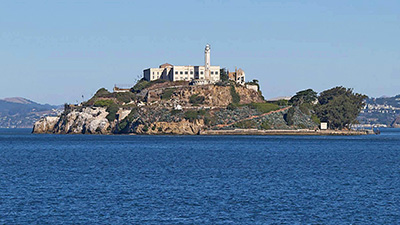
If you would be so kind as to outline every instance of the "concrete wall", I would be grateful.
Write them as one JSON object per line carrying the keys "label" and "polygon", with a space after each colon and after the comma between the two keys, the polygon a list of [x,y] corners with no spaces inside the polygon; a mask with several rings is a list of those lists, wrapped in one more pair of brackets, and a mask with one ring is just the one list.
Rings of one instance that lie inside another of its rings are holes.
{"label": "concrete wall", "polygon": [[[173,67],[161,68],[150,68],[143,71],[144,78],[149,81],[151,81],[159,79],[163,79],[173,81],[190,81],[194,79],[205,79],[205,66],[171,66]],[[220,66],[210,66],[210,77],[212,82],[216,82],[220,80]]]}

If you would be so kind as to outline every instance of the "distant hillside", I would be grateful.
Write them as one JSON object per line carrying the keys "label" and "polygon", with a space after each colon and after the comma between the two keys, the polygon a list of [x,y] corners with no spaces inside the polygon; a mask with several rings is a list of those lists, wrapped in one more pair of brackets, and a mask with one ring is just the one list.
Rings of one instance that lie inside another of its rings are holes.
{"label": "distant hillside", "polygon": [[45,104],[40,104],[24,98],[17,97],[10,98],[0,99],[0,128],[31,128],[36,120],[46,115],[57,115],[61,106],[56,106]]}
{"label": "distant hillside", "polygon": [[358,120],[361,124],[374,125],[381,125],[392,127],[398,127],[400,119],[400,95],[397,95],[393,97],[389,97],[371,98],[367,99],[365,108],[361,112],[359,118],[358,116]]}

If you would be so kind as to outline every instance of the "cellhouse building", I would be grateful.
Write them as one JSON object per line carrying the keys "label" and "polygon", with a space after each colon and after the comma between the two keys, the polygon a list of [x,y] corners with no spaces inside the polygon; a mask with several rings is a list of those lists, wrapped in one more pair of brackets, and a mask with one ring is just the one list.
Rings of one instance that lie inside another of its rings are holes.
{"label": "cellhouse building", "polygon": [[205,83],[214,83],[220,80],[220,66],[211,66],[210,57],[210,46],[208,43],[205,48],[205,59],[204,66],[177,66],[166,63],[161,65],[157,68],[148,68],[143,71],[143,76],[145,80],[151,81],[161,79],[172,81],[197,81]]}

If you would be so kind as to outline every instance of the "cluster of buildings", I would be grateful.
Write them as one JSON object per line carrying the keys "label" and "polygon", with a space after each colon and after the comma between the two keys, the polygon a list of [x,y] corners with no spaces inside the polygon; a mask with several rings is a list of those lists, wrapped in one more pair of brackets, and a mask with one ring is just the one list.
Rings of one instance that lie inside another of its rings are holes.
{"label": "cluster of buildings", "polygon": [[[143,71],[143,76],[145,80],[150,81],[161,79],[172,81],[191,81],[195,84],[204,84],[215,83],[220,81],[220,66],[212,66],[210,60],[210,45],[207,44],[205,48],[204,55],[204,65],[198,66],[193,66],[189,65],[185,66],[178,66],[167,63],[161,65],[157,68],[148,68]],[[233,80],[242,85],[246,84],[245,83],[245,72],[241,69],[235,69],[235,72],[228,72],[229,79]]]}

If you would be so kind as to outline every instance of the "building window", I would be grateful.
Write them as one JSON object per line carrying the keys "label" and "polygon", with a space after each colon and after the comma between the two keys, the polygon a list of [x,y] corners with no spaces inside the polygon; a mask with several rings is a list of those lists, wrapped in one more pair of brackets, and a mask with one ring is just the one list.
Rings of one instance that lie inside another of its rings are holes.
{"label": "building window", "polygon": [[201,71],[200,74],[203,74],[203,71]]}
{"label": "building window", "polygon": [[188,71],[185,71],[185,74],[188,74]]}
{"label": "building window", "polygon": [[175,74],[178,74],[178,71],[175,71]]}
{"label": "building window", "polygon": [[159,72],[157,72],[157,75],[159,75]]}
{"label": "building window", "polygon": [[195,75],[198,75],[200,73],[197,71],[196,70]]}
{"label": "building window", "polygon": [[211,75],[215,74],[213,73],[215,72],[211,71]]}
{"label": "building window", "polygon": [[193,71],[190,71],[190,74],[193,74]]}
{"label": "building window", "polygon": [[154,75],[155,74],[153,70],[152,74]]}
{"label": "building window", "polygon": [[218,75],[218,71],[215,71],[215,74]]}
{"label": "building window", "polygon": [[183,73],[183,71],[180,71],[181,76]]}

